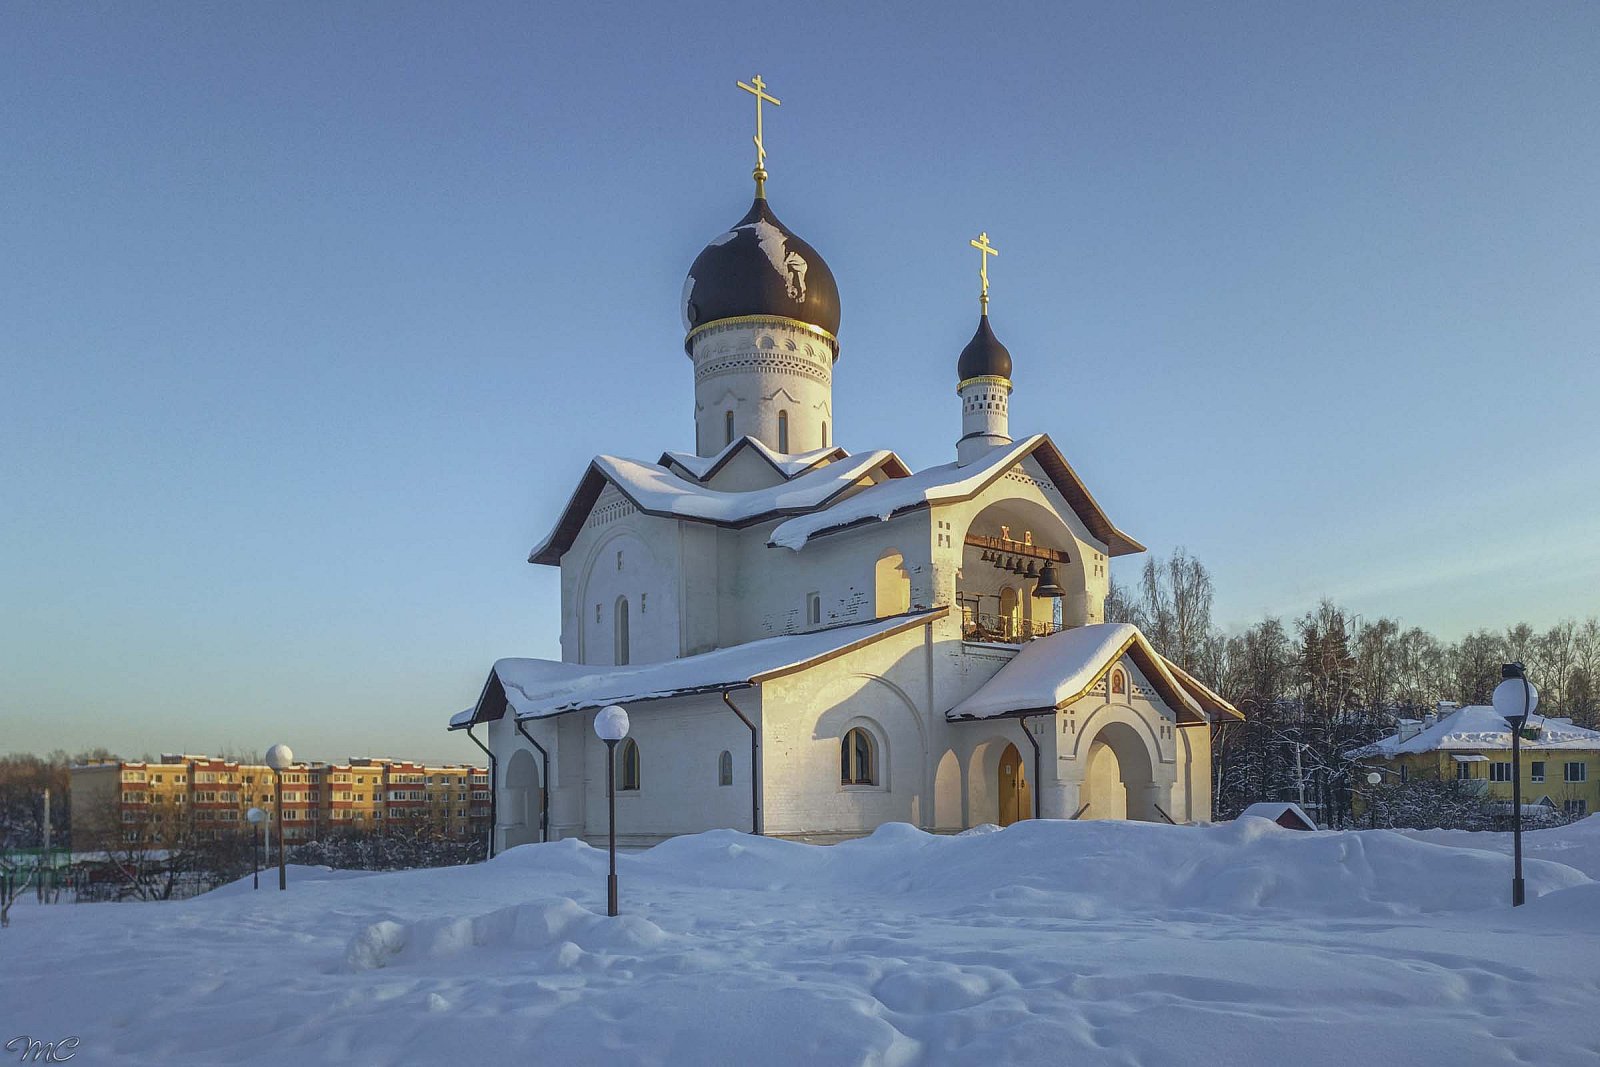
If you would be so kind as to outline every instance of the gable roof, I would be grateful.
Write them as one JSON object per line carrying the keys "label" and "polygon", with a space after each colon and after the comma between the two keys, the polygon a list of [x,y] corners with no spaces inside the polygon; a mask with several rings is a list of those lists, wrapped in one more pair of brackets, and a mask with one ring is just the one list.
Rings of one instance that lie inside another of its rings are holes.
{"label": "gable roof", "polygon": [[1240,813],[1240,817],[1256,817],[1265,818],[1283,825],[1285,816],[1301,824],[1305,830],[1318,830],[1317,823],[1298,805],[1291,802],[1257,802],[1248,806]]}
{"label": "gable roof", "polygon": [[788,454],[776,452],[757,439],[749,436],[742,436],[709,458],[690,453],[669,451],[662,454],[656,465],[669,468],[676,466],[695,480],[704,483],[711,479],[739,453],[751,450],[787,480],[829,461],[848,458],[849,454],[845,449],[837,447],[823,448],[804,453]]}
{"label": "gable roof", "polygon": [[957,502],[975,497],[1024,458],[1032,455],[1063,498],[1096,539],[1105,544],[1109,555],[1116,556],[1144,551],[1144,546],[1116,528],[1048,436],[1039,433],[1009,445],[999,445],[966,465],[951,463],[933,467],[865,489],[836,506],[798,516],[779,525],[769,539],[769,545],[799,550],[812,538],[863,523],[881,521],[931,504]]}
{"label": "gable roof", "polygon": [[744,492],[729,492],[711,489],[662,465],[606,455],[595,456],[549,536],[529,554],[529,562],[556,566],[575,540],[607,483],[614,486],[630,503],[646,514],[739,528],[786,515],[801,514],[823,507],[864,478],[880,472],[889,479],[902,476],[907,468],[891,451],[874,451],[809,468],[771,487]]}
{"label": "gable roof", "polygon": [[[1209,712],[1171,672],[1168,664],[1136,627],[1127,623],[1098,623],[1065,630],[1029,642],[989,680],[945,714],[949,721],[974,720],[1051,711],[1070,705],[1087,694],[1124,655],[1132,659],[1182,722],[1209,722]],[[1213,699],[1237,715],[1226,702],[1212,694]]]}
{"label": "gable roof", "polygon": [[503,659],[495,662],[478,704],[451,717],[450,730],[501,718],[508,702],[518,719],[540,718],[618,703],[633,704],[672,697],[749,687],[799,670],[913,628],[928,625],[947,614],[949,608],[943,607],[854,624],[768,638],[667,661],[613,667],[535,659]]}

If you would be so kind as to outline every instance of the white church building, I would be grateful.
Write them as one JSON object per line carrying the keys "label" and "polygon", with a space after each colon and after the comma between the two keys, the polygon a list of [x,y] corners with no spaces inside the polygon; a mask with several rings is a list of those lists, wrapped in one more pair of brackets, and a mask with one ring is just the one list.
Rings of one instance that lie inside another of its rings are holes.
{"label": "white church building", "polygon": [[560,568],[561,660],[499,659],[474,705],[449,721],[484,747],[493,765],[494,847],[607,834],[606,749],[591,729],[597,710],[618,703],[630,712],[630,734],[616,749],[618,840],[636,845],[719,826],[815,841],[840,840],[898,820],[940,833],[1028,818],[1197,821],[1211,816],[1211,723],[1240,713],[1158,653],[1132,625],[1103,622],[1110,558],[1144,550],[1112,522],[1048,435],[1013,438],[1007,421],[1013,362],[987,317],[987,237],[981,238],[983,288],[977,329],[953,367],[953,461],[914,472],[891,451],[850,452],[835,444],[831,384],[839,351],[840,295],[826,262],[772,214],[759,161],[751,210],[695,258],[683,290],[684,346],[693,375],[695,449],[641,459],[596,455],[530,563]]}

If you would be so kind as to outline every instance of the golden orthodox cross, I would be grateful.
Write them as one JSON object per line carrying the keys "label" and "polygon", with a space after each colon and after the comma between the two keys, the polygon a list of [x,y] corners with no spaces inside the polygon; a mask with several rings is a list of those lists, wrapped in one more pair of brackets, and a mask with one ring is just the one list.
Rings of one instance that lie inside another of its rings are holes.
{"label": "golden orthodox cross", "polygon": [[757,165],[753,175],[756,180],[758,197],[764,197],[764,182],[767,176],[764,166],[765,154],[762,119],[762,103],[766,102],[776,106],[782,105],[779,100],[766,92],[766,85],[758,73],[752,79],[750,85],[742,81],[737,82],[737,87],[755,96],[757,131],[753,139],[757,150]]}
{"label": "golden orthodox cross", "polygon": [[987,258],[991,255],[998,255],[998,251],[988,242],[987,232],[982,232],[977,239],[969,241],[970,246],[980,251],[981,257],[980,273],[981,285],[980,300],[984,315],[987,311],[989,282],[987,275]]}

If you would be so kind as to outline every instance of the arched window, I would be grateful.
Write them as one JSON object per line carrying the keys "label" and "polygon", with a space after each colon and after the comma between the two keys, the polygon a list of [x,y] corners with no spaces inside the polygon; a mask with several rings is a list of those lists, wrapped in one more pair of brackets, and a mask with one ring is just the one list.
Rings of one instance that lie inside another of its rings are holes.
{"label": "arched window", "polygon": [[627,738],[619,746],[618,757],[617,790],[622,791],[636,791],[640,789],[640,755],[638,746],[632,738]]}
{"label": "arched window", "polygon": [[1125,695],[1127,690],[1126,675],[1122,670],[1118,669],[1112,671],[1111,678],[1111,693],[1114,695]]}
{"label": "arched window", "polygon": [[730,750],[723,750],[720,755],[718,761],[718,780],[719,786],[731,786],[733,782],[733,763]]}
{"label": "arched window", "polygon": [[734,439],[734,414],[731,410],[725,411],[725,444],[731,444]]}
{"label": "arched window", "polygon": [[789,453],[789,423],[787,411],[779,411],[778,416],[778,451],[785,454]]}
{"label": "arched window", "polygon": [[629,605],[626,597],[618,597],[615,608],[614,633],[614,664],[625,665],[629,663],[630,644],[629,623]]}
{"label": "arched window", "polygon": [[878,785],[876,741],[865,728],[855,727],[846,732],[841,743],[841,783],[845,785]]}
{"label": "arched window", "polygon": [[824,420],[822,423],[821,443],[823,447],[829,447],[829,436],[828,423]]}

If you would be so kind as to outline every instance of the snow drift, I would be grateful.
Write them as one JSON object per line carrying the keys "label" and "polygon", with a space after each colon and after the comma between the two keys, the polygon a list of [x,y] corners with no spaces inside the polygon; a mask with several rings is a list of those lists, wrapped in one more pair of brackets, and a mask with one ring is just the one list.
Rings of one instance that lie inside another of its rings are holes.
{"label": "snow drift", "polygon": [[184,903],[33,907],[0,937],[11,962],[0,999],[0,1021],[9,1032],[80,1036],[80,1063],[395,1063],[522,1060],[555,1064],[911,1064],[988,1063],[1269,1064],[1585,1062],[1600,1048],[1593,961],[1600,942],[1600,885],[1578,868],[1600,868],[1600,822],[1529,834],[1530,852],[1573,861],[1528,860],[1529,907],[1507,908],[1510,870],[1498,835],[1475,835],[1471,848],[1393,832],[1297,833],[1251,818],[1213,828],[1043,821],[946,838],[891,824],[868,838],[823,849],[718,830],[620,857],[623,916],[604,916],[605,854],[576,841],[520,847],[477,867],[355,876],[297,869],[288,893],[234,887]]}

